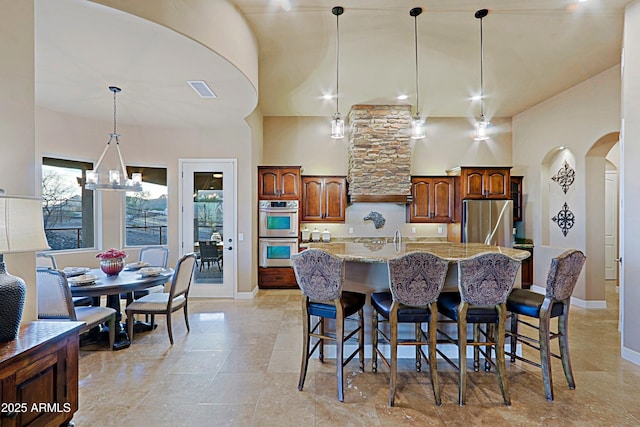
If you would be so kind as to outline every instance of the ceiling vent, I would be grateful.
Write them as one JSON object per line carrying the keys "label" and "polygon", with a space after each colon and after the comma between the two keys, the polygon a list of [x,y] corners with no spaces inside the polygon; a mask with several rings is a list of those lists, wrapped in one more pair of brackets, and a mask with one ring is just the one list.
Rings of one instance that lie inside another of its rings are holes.
{"label": "ceiling vent", "polygon": [[186,81],[198,95],[202,98],[216,98],[216,95],[204,81]]}

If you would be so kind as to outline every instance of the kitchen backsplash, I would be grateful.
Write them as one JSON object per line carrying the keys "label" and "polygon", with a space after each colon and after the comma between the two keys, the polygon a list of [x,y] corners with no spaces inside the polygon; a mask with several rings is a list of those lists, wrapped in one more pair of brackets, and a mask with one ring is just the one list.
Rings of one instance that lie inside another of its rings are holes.
{"label": "kitchen backsplash", "polygon": [[[310,231],[316,228],[320,231],[329,230],[332,238],[343,237],[384,237],[393,238],[395,230],[400,230],[403,237],[409,238],[426,237],[447,238],[447,224],[432,224],[406,223],[406,205],[390,203],[356,203],[347,207],[345,223],[321,223],[317,222],[301,223],[302,228],[307,227]],[[383,227],[376,229],[373,220],[363,220],[372,212],[377,212],[385,219]],[[353,229],[353,233],[349,233],[350,228]],[[416,233],[411,233],[414,228]]]}

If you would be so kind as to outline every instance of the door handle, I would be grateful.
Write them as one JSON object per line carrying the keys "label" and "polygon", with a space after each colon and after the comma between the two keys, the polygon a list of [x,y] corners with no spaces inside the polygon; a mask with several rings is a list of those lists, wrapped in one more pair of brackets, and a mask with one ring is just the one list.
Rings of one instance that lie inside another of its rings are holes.
{"label": "door handle", "polygon": [[622,257],[620,257],[613,260],[617,262],[621,264],[622,264]]}

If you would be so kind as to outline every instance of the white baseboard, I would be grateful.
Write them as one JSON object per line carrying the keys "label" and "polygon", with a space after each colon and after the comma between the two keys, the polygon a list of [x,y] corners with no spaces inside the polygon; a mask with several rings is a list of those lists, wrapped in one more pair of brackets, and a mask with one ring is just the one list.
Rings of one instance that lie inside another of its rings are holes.
{"label": "white baseboard", "polygon": [[640,352],[630,349],[626,347],[622,346],[621,349],[621,356],[622,358],[638,365],[640,365]]}
{"label": "white baseboard", "polygon": [[252,291],[248,292],[237,292],[235,298],[235,299],[242,300],[247,300],[254,299],[257,294],[259,290],[258,286],[255,286]]}
{"label": "white baseboard", "polygon": [[[605,309],[607,308],[605,300],[585,300],[574,297],[571,297],[571,304],[581,308],[592,309]],[[544,295],[546,291],[545,288],[535,285],[531,286],[531,291]]]}

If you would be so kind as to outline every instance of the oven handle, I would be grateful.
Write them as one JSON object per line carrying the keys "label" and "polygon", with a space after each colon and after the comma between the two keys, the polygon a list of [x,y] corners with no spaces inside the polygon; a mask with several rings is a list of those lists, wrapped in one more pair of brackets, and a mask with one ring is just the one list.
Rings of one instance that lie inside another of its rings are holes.
{"label": "oven handle", "polygon": [[272,213],[298,213],[299,209],[293,208],[284,208],[280,209],[268,208],[263,208],[259,209],[259,212]]}

